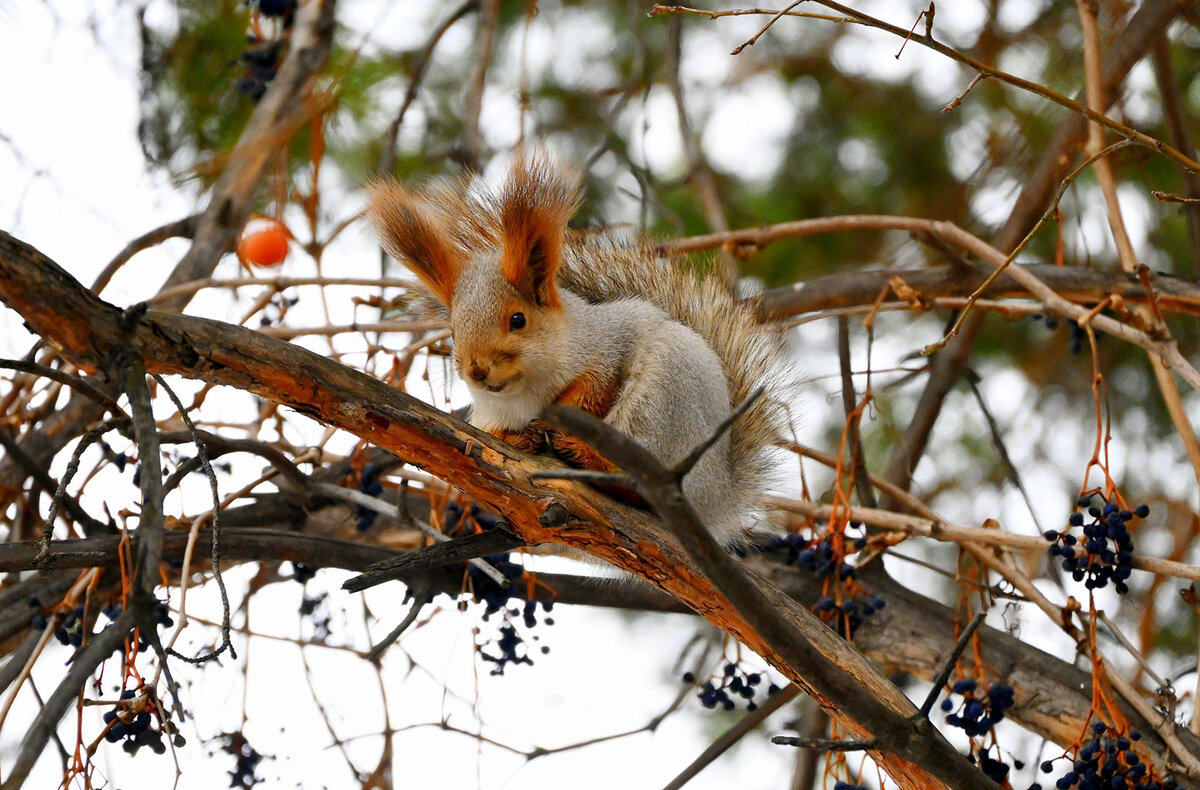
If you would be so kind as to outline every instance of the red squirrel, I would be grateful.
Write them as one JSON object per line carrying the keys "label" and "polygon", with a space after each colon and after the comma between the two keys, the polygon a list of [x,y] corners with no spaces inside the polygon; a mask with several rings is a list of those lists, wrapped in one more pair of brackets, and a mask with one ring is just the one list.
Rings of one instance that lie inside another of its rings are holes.
{"label": "red squirrel", "polygon": [[[753,309],[732,295],[716,272],[692,271],[654,254],[643,244],[620,247],[610,237],[578,236],[566,228],[580,202],[577,178],[541,154],[517,156],[502,186],[490,191],[447,181],[416,193],[389,179],[370,185],[367,213],[386,251],[410,269],[448,311],[456,368],[473,395],[471,423],[529,452],[549,452],[578,467],[614,471],[612,465],[581,442],[554,431],[537,417],[548,404],[568,404],[584,409],[638,440],[667,465],[675,463],[711,434],[741,401],[777,375],[781,335],[755,321]],[[722,541],[731,543],[759,505],[767,477],[769,449],[781,433],[777,409],[761,397],[705,455],[685,478],[683,490],[710,531]]]}

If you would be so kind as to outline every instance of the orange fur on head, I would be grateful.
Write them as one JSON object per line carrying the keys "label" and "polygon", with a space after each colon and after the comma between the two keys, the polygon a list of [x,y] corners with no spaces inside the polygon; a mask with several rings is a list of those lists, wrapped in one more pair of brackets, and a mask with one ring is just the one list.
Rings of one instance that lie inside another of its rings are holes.
{"label": "orange fur on head", "polygon": [[450,240],[451,236],[438,213],[416,196],[391,179],[381,179],[367,186],[369,197],[366,215],[377,231],[384,249],[395,258],[406,265],[439,300],[449,307],[463,260],[463,254]]}
{"label": "orange fur on head", "polygon": [[501,268],[504,278],[525,297],[542,306],[557,307],[559,303],[555,280],[562,253],[562,243],[567,224],[579,206],[577,180],[554,165],[543,155],[535,153],[518,159],[513,165],[498,199],[498,210],[502,243]]}

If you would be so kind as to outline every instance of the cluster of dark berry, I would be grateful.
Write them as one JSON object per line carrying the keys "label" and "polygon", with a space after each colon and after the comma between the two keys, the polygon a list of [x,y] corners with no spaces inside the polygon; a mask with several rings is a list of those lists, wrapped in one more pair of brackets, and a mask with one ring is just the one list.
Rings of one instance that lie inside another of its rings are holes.
{"label": "cluster of dark berry", "polygon": [[[186,744],[186,740],[169,722],[159,729],[152,728],[153,718],[150,710],[144,708],[136,712],[126,705],[118,705],[103,714],[103,719],[108,728],[104,736],[109,744],[124,740],[122,747],[126,753],[135,754],[143,747],[148,747],[156,754],[163,754],[167,750],[163,739],[164,733],[170,732],[174,733],[173,743],[178,748]],[[138,693],[131,689],[121,693],[121,701],[132,700]]]}
{"label": "cluster of dark berry", "polygon": [[968,760],[977,765],[983,773],[998,784],[1004,785],[1007,781],[1010,768],[1023,769],[1025,765],[1024,761],[1014,760],[1012,767],[1003,760],[998,745],[996,748],[997,757],[992,756],[990,747],[981,748],[977,753],[968,754]]}
{"label": "cluster of dark berry", "polygon": [[[500,572],[509,582],[509,587],[503,587],[473,564],[467,564],[468,580],[477,600],[485,604],[484,621],[497,612],[506,611],[517,583],[524,575],[524,566],[512,561],[510,552],[484,557],[485,561]],[[474,504],[467,510],[457,503],[451,501],[445,508],[442,532],[449,535],[461,530],[466,531],[472,521],[485,531],[496,527],[496,519],[484,513]],[[464,521],[464,514],[470,517]]]}
{"label": "cluster of dark berry", "polygon": [[[1093,788],[1115,788],[1119,790],[1175,790],[1178,786],[1173,777],[1163,780],[1156,777],[1152,768],[1140,759],[1132,747],[1141,737],[1137,730],[1132,730],[1126,735],[1111,728],[1105,722],[1095,722],[1092,726],[1092,736],[1080,746],[1073,761],[1068,761],[1068,771],[1056,780],[1054,787],[1060,790],[1068,790],[1077,786],[1086,790]],[[1056,761],[1048,760],[1040,765],[1042,773],[1054,773]],[[1041,790],[1040,784],[1033,784],[1029,790]]]}
{"label": "cluster of dark berry", "polygon": [[[167,602],[159,600],[155,607],[154,614],[156,627],[170,627],[174,625]],[[102,609],[102,613],[110,620],[115,621],[122,611],[121,603],[114,603]],[[150,641],[147,635],[142,629],[138,629],[138,652],[144,652],[150,648]],[[125,647],[123,643],[120,650],[124,651]],[[111,623],[104,628],[112,627]]]}
{"label": "cluster of dark berry", "polygon": [[951,693],[962,696],[962,701],[957,704],[949,698],[941,703],[942,710],[947,712],[946,723],[964,730],[969,737],[983,736],[991,730],[997,722],[1004,718],[1007,710],[1014,705],[1014,689],[1006,682],[995,682],[981,694],[976,680],[968,678],[956,681],[952,686]]}
{"label": "cluster of dark berry", "polygon": [[[505,589],[473,565],[467,565],[467,573],[473,587],[476,599],[485,605],[481,619],[486,622],[499,612],[503,620],[493,638],[482,638],[478,644],[480,659],[495,664],[491,675],[502,675],[509,664],[533,664],[525,638],[518,630],[516,624],[519,619],[524,628],[531,631],[539,625],[537,610],[540,605],[545,614],[540,621],[547,626],[554,626],[554,618],[547,615],[553,610],[554,602],[548,599],[539,601],[528,600],[510,608],[509,604],[514,603],[513,594],[517,581],[524,575],[524,568],[511,560],[511,555],[507,553],[483,558],[511,582]],[[529,634],[530,641],[540,641],[539,634]],[[539,649],[542,654],[549,654],[549,647],[543,646]]]}
{"label": "cluster of dark berry", "polygon": [[[363,466],[358,490],[366,495],[378,498],[383,492],[383,485],[379,478],[379,469],[374,463],[368,463]],[[377,520],[378,512],[358,504],[355,511],[356,529],[360,532],[366,532]]]}
{"label": "cluster of dark berry", "polygon": [[[502,675],[509,664],[533,664],[530,654],[531,650],[525,639],[535,642],[540,641],[540,635],[535,633],[523,635],[518,630],[516,623],[518,617],[526,630],[532,632],[539,624],[537,613],[539,604],[547,615],[553,608],[553,600],[525,601],[522,607],[492,609],[492,602],[487,602],[481,619],[486,620],[497,611],[502,611],[504,620],[493,639],[483,638],[478,644],[480,658],[495,665],[491,675]],[[543,615],[541,622],[551,627],[555,622],[553,617]],[[539,651],[544,655],[550,653],[550,647],[542,645]]]}
{"label": "cluster of dark berry", "polygon": [[882,596],[853,598],[847,595],[839,606],[833,596],[826,595],[819,598],[814,606],[817,615],[844,637],[855,632],[865,619],[884,607],[887,603]]}
{"label": "cluster of dark berry", "polygon": [[763,551],[769,552],[780,551],[787,551],[783,561],[789,565],[797,564],[801,552],[808,548],[811,541],[797,533],[789,533],[781,536],[775,536],[763,547]]}
{"label": "cluster of dark berry", "polygon": [[[512,561],[510,552],[482,558],[509,581],[508,587],[503,587],[473,564],[467,564],[467,577],[476,600],[484,604],[484,611],[480,618],[486,623],[498,612],[503,620],[489,637],[481,632],[477,645],[481,659],[494,665],[491,675],[503,675],[507,665],[533,664],[526,641],[540,641],[540,635],[533,633],[523,635],[518,629],[518,622],[529,632],[539,625],[538,606],[545,612],[539,621],[547,626],[553,626],[555,621],[549,614],[553,610],[554,602],[550,599],[521,601],[513,596],[525,573],[524,566]],[[473,503],[466,510],[456,502],[449,502],[445,508],[442,533],[466,532],[478,528],[486,531],[497,527],[497,519],[483,511]],[[540,646],[540,654],[550,653],[550,647]]]}
{"label": "cluster of dark berry", "polygon": [[[156,603],[154,614],[156,627],[163,628],[171,628],[174,624],[167,602],[160,601]],[[114,604],[101,611],[111,620],[115,620],[121,611],[121,604]],[[150,645],[147,636],[139,630],[139,651],[148,650]]]}
{"label": "cluster of dark berry", "polygon": [[[819,540],[809,540],[796,533],[774,538],[767,547],[768,551],[785,550],[784,563],[804,568],[821,578],[831,580],[842,592],[840,605],[833,595],[822,596],[813,607],[818,616],[843,637],[851,636],[865,620],[885,606],[886,602],[881,596],[862,596],[862,587],[856,581],[857,569],[845,560],[846,549],[839,552],[835,547],[833,537],[828,534]],[[851,552],[865,549],[869,541],[864,535],[857,538],[843,537],[842,546],[852,546]],[[847,529],[862,530],[862,524],[851,523]]]}
{"label": "cluster of dark berry", "polygon": [[235,770],[229,772],[231,777],[230,788],[251,788],[263,780],[254,773],[264,757],[252,747],[241,732],[236,732],[220,736],[226,742],[222,749],[236,758]]}
{"label": "cluster of dark berry", "polygon": [[796,554],[795,563],[821,577],[841,581],[854,579],[856,575],[856,570],[853,565],[845,562],[837,556],[830,537],[826,536],[819,542],[811,543]]}
{"label": "cluster of dark berry", "polygon": [[[533,661],[529,657],[524,640],[512,623],[506,623],[499,627],[499,638],[483,644],[479,645],[479,655],[481,659],[496,665],[489,674],[494,675],[503,675],[506,668],[509,664],[519,665],[524,664],[532,665]],[[498,653],[488,653],[488,647],[496,649]]]}
{"label": "cluster of dark berry", "polygon": [[[1102,507],[1093,503],[1093,496],[1080,496],[1076,503],[1077,510],[1070,515],[1068,529],[1063,531],[1047,530],[1043,536],[1050,542],[1049,555],[1062,557],[1062,567],[1077,581],[1084,581],[1088,590],[1105,588],[1111,580],[1117,593],[1124,594],[1129,590],[1127,582],[1131,574],[1134,546],[1127,524],[1136,518],[1143,519],[1150,513],[1149,505],[1139,504],[1135,510],[1121,509],[1114,503],[1105,501]],[[1076,527],[1082,527],[1083,536],[1082,542],[1069,531]],[[1077,555],[1077,549],[1081,544],[1085,554]]]}
{"label": "cluster of dark berry", "polygon": [[[746,709],[752,712],[759,706],[756,697],[758,693],[765,690],[767,696],[772,696],[780,691],[780,687],[772,683],[763,686],[763,674],[756,672],[745,672],[737,664],[731,662],[724,664],[722,676],[715,682],[708,679],[699,690],[699,698],[702,705],[709,709],[721,708],[730,712],[736,707],[735,696],[746,701]],[[698,683],[695,674],[689,671],[682,676],[683,683],[690,684]]]}
{"label": "cluster of dark berry", "polygon": [[[59,643],[65,646],[80,647],[83,643],[85,627],[84,620],[84,608],[83,604],[76,604],[58,624],[54,632],[54,636]],[[40,611],[41,607],[40,601],[36,598],[29,598],[28,605],[36,610],[31,620],[30,627],[36,631],[44,631],[49,623],[47,616]]]}

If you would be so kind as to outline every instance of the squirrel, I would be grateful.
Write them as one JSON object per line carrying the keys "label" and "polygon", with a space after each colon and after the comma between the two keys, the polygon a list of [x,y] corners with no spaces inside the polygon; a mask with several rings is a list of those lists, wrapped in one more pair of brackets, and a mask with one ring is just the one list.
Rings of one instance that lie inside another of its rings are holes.
{"label": "squirrel", "polygon": [[[387,253],[408,267],[448,312],[455,365],[473,397],[470,423],[531,453],[551,453],[575,467],[617,472],[617,468],[581,441],[554,431],[537,417],[548,404],[576,405],[639,441],[666,465],[674,464],[711,435],[732,410],[775,375],[781,348],[780,332],[757,322],[753,308],[734,297],[716,271],[690,272],[654,253],[643,243],[621,246],[610,237],[577,234],[566,226],[581,204],[577,177],[539,153],[516,157],[501,188],[481,191],[465,181],[439,183],[416,193],[387,178],[368,185],[368,215]],[[780,435],[776,412],[760,397],[703,456],[683,480],[683,491],[713,536],[732,545],[757,509],[769,476],[770,449]]]}

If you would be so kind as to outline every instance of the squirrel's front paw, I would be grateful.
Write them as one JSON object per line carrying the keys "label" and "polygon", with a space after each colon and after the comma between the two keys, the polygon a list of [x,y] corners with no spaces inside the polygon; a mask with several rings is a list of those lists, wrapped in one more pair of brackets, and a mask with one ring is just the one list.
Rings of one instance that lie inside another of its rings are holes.
{"label": "squirrel's front paw", "polygon": [[529,422],[520,432],[521,442],[512,442],[528,453],[537,455],[552,454],[554,447],[554,438],[562,435],[552,426],[543,420],[536,419]]}

